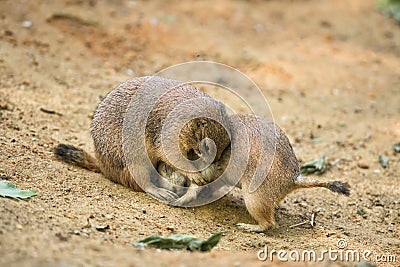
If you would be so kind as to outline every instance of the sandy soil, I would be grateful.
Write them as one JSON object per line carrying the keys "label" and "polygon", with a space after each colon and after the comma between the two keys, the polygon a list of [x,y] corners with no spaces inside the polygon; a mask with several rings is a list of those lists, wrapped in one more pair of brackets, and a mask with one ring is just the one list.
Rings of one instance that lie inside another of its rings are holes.
{"label": "sandy soil", "polygon": [[[400,32],[398,23],[378,13],[373,0],[335,1],[152,1],[98,1],[94,0],[34,1],[14,1],[2,0],[0,7],[0,178],[16,184],[19,188],[36,190],[39,194],[25,202],[0,198],[0,266],[256,266],[269,263],[258,261],[256,252],[265,246],[277,250],[315,250],[336,249],[338,239],[346,239],[349,248],[360,251],[371,250],[373,263],[380,266],[400,266],[400,155],[393,152],[392,145],[400,140]],[[92,113],[103,96],[119,83],[133,76],[150,75],[168,66],[192,60],[211,60],[230,65],[252,78],[268,99],[277,122],[287,133],[300,160],[304,162],[326,153],[330,168],[320,179],[339,179],[351,183],[353,192],[350,198],[338,196],[322,189],[301,190],[288,195],[277,209],[278,229],[258,234],[244,232],[234,227],[237,222],[253,222],[238,195],[232,195],[206,206],[188,209],[167,207],[143,193],[137,193],[109,181],[102,176],[55,160],[51,151],[53,146],[61,142],[68,143],[93,151],[89,129]],[[192,253],[176,251],[140,250],[131,244],[151,234],[192,234],[203,238],[223,229],[229,230],[212,253]],[[288,228],[304,220],[304,215],[318,211],[316,227],[306,225]],[[102,232],[86,227],[88,218],[92,224],[109,225],[110,229]],[[375,261],[379,255],[395,255],[396,262],[384,263]],[[377,161],[380,154],[389,157],[389,167],[384,170]],[[336,261],[315,265],[339,266],[359,264]],[[41,109],[53,110],[54,114],[44,113]],[[280,266],[296,265],[274,262]]]}

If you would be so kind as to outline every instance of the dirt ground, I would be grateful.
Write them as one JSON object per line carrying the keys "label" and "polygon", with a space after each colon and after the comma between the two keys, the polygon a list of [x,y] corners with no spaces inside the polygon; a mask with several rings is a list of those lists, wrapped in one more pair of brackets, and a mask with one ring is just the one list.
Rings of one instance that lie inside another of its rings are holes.
{"label": "dirt ground", "polygon": [[[10,181],[22,189],[35,189],[38,195],[24,202],[0,197],[0,266],[254,266],[271,264],[257,260],[257,252],[266,245],[269,249],[292,251],[337,249],[337,240],[346,239],[348,249],[372,252],[371,263],[380,266],[400,266],[400,154],[393,151],[392,145],[400,141],[400,29],[398,23],[376,12],[374,0],[332,1],[256,1],[147,1],[75,0],[53,1],[1,0],[0,9],[0,179]],[[237,192],[206,206],[185,209],[169,207],[143,193],[137,193],[109,181],[102,176],[55,160],[51,149],[60,142],[78,146],[92,152],[93,146],[89,130],[91,117],[101,98],[122,81],[135,76],[151,75],[168,66],[192,60],[210,60],[230,65],[248,75],[261,89],[270,104],[276,121],[287,133],[300,161],[306,162],[326,153],[330,168],[319,179],[338,179],[350,182],[353,194],[348,198],[336,195],[323,189],[299,190],[288,195],[277,209],[276,219],[280,228],[261,234],[243,232],[234,225],[239,222],[253,222]],[[132,243],[152,234],[192,234],[203,238],[222,230],[229,230],[210,254],[135,248]],[[305,214],[318,213],[315,228],[308,225],[290,227],[305,220]],[[313,264],[317,266],[358,266],[357,262],[338,261]],[[86,227],[88,218],[90,223],[110,227],[105,232]],[[379,154],[389,157],[389,168],[382,168],[378,160]],[[382,256],[397,256],[394,262],[378,262]],[[276,266],[298,266],[274,260]]]}

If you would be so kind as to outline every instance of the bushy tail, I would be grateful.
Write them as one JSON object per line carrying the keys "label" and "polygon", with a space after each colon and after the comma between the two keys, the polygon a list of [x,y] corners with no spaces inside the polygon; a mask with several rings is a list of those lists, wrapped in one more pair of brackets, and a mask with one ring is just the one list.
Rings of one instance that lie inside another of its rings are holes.
{"label": "bushy tail", "polygon": [[54,149],[54,153],[57,158],[68,163],[73,164],[78,166],[89,170],[92,171],[100,173],[101,171],[97,163],[97,160],[82,149],[75,147],[71,145],[62,144],[58,144]]}
{"label": "bushy tail", "polygon": [[334,192],[348,196],[350,195],[350,186],[346,181],[346,183],[339,181],[335,181],[325,182],[307,178],[300,176],[296,178],[295,185],[296,188],[303,188],[320,187],[324,187]]}

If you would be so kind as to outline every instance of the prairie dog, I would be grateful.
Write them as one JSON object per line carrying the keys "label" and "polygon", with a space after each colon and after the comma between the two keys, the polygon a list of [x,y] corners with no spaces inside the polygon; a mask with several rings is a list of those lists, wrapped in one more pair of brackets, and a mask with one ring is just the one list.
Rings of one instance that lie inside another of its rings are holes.
{"label": "prairie dog", "polygon": [[[93,171],[100,172],[107,178],[115,182],[119,183],[136,191],[144,191],[162,200],[169,202],[176,200],[179,196],[169,188],[159,187],[162,182],[158,179],[154,180],[157,175],[154,170],[145,165],[142,160],[148,158],[155,169],[162,162],[170,167],[171,163],[162,146],[162,127],[170,113],[179,105],[184,110],[177,114],[177,121],[186,113],[197,111],[202,115],[189,121],[180,129],[178,141],[179,149],[185,158],[192,160],[201,159],[208,151],[208,140],[213,140],[215,144],[215,156],[214,161],[218,160],[223,152],[230,142],[229,133],[218,121],[225,125],[229,124],[224,122],[228,118],[224,105],[189,84],[183,84],[179,81],[153,76],[155,77],[141,77],[128,80],[115,88],[107,96],[99,105],[95,112],[91,125],[91,134],[93,138],[96,159],[81,149],[69,145],[59,144],[54,151],[57,158]],[[145,143],[147,155],[142,155],[134,143],[130,143],[128,148],[134,159],[129,164],[136,164],[135,180],[131,175],[126,157],[123,150],[123,126],[125,116],[128,112],[130,101],[134,104],[150,103],[154,104],[149,114],[134,105],[129,114],[136,121],[147,121],[145,132]],[[203,178],[200,172],[188,172],[180,169],[178,172],[195,183],[202,184],[209,182]]]}
{"label": "prairie dog", "polygon": [[[295,189],[317,187],[324,187],[334,192],[348,196],[350,195],[349,184],[337,181],[324,182],[303,177],[300,173],[299,164],[288,138],[279,126],[272,121],[251,115],[242,115],[234,120],[240,119],[247,129],[250,139],[250,156],[245,173],[241,179],[242,190],[245,203],[247,209],[252,216],[258,223],[258,225],[238,224],[238,226],[248,231],[262,232],[275,227],[274,209],[284,197]],[[272,164],[267,175],[262,183],[254,192],[250,192],[249,188],[251,183],[255,167],[260,157],[261,145],[256,137],[260,134],[264,142],[264,151],[273,156]],[[276,135],[276,148],[269,147],[269,137]],[[234,142],[240,137],[240,133],[233,133]]]}
{"label": "prairie dog", "polygon": [[[338,181],[323,182],[311,179],[301,176],[298,162],[291,145],[287,137],[281,129],[272,121],[254,115],[246,114],[230,116],[231,124],[232,142],[242,142],[246,135],[243,131],[237,131],[239,123],[242,123],[247,132],[250,147],[250,151],[246,169],[240,180],[244,201],[247,209],[251,215],[258,223],[257,225],[239,223],[238,226],[243,229],[250,232],[262,232],[275,227],[274,213],[274,209],[285,196],[295,189],[317,187],[324,187],[334,192],[348,196],[350,193],[349,188],[349,184]],[[228,147],[222,155],[219,161],[215,162],[208,168],[202,172],[204,176],[212,176],[207,179],[213,181],[224,173],[229,178],[235,170],[226,169],[231,155],[230,147]],[[258,164],[268,164],[268,162],[272,163],[268,173],[268,168],[262,174],[265,178],[259,187],[255,191],[250,192],[251,182],[253,181],[256,168]],[[192,194],[199,194],[199,190],[192,190]],[[247,159],[243,156],[243,163]],[[263,150],[266,154],[262,155]]]}

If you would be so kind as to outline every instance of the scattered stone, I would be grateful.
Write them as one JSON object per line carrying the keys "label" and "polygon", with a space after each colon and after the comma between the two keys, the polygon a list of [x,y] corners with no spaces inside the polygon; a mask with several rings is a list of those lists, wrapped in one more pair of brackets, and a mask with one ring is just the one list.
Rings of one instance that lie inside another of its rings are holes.
{"label": "scattered stone", "polygon": [[10,30],[5,30],[4,32],[5,36],[12,36],[13,34],[14,33]]}
{"label": "scattered stone", "polygon": [[108,219],[114,219],[114,215],[112,214],[108,214],[104,216]]}
{"label": "scattered stone", "polygon": [[397,143],[393,145],[393,149],[396,153],[400,153],[400,142]]}
{"label": "scattered stone", "polygon": [[104,225],[106,226],[92,224],[92,227],[96,229],[98,231],[103,232],[111,228],[110,227],[109,225]]}
{"label": "scattered stone", "polygon": [[28,20],[24,21],[23,20],[22,27],[26,28],[30,28],[32,26],[32,22]]}
{"label": "scattered stone", "polygon": [[357,163],[357,166],[362,169],[369,169],[369,165],[365,163],[361,162]]}
{"label": "scattered stone", "polygon": [[383,168],[387,168],[388,167],[389,159],[389,158],[383,155],[380,155],[379,157],[379,161],[381,165]]}
{"label": "scattered stone", "polygon": [[336,235],[336,233],[334,232],[330,232],[326,234],[326,237],[330,237]]}
{"label": "scattered stone", "polygon": [[68,238],[64,236],[60,233],[56,233],[55,235],[58,239],[59,238],[60,241],[66,242],[68,239]]}

